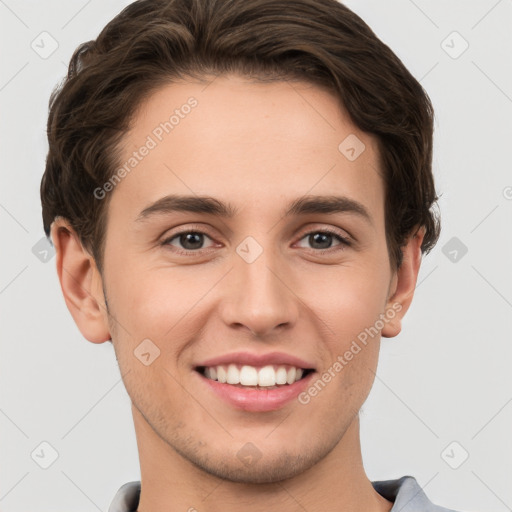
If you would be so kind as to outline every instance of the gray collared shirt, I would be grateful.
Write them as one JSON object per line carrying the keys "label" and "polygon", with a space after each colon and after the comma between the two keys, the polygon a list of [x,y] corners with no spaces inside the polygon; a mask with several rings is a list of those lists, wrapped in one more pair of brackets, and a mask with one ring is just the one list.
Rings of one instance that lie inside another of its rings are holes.
{"label": "gray collared shirt", "polygon": [[[394,503],[391,512],[456,512],[451,509],[443,508],[432,503],[427,497],[413,476],[404,476],[397,480],[376,481],[372,482],[374,489],[385,498]],[[117,492],[107,512],[135,512],[138,506],[141,486],[139,481],[135,481],[124,484]]]}

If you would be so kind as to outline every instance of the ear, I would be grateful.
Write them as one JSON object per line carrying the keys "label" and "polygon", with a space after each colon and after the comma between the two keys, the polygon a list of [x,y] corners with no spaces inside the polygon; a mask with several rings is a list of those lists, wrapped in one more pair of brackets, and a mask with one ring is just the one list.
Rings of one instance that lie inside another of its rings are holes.
{"label": "ear", "polygon": [[402,263],[398,270],[394,273],[391,283],[390,290],[386,307],[387,312],[386,317],[388,319],[381,333],[383,337],[391,338],[396,336],[400,333],[402,320],[408,310],[413,298],[422,257],[421,246],[425,233],[425,228],[421,227],[410,236],[406,244],[402,249],[403,259]]}
{"label": "ear", "polygon": [[102,279],[94,259],[82,245],[78,236],[67,220],[59,217],[51,225],[51,236],[56,252],[56,266],[62,292],[67,306],[82,335],[89,341],[95,343],[102,343],[111,339],[108,327],[108,317],[103,294]]}

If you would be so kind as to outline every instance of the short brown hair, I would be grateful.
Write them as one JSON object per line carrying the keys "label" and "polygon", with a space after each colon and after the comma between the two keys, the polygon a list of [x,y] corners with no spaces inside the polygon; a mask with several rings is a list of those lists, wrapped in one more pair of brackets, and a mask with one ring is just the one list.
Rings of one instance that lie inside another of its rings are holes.
{"label": "short brown hair", "polygon": [[49,150],[41,186],[42,211],[45,234],[49,237],[51,224],[58,215],[66,218],[96,262],[101,272],[106,231],[108,199],[98,200],[92,192],[110,179],[118,165],[119,145],[140,103],[159,87],[174,80],[233,72],[261,80],[300,80],[327,88],[338,98],[357,127],[377,136],[386,194],[385,205],[386,237],[391,265],[398,268],[402,261],[401,249],[415,228],[426,227],[421,251],[428,252],[439,239],[440,223],[434,207],[437,199],[432,171],[433,108],[427,94],[394,53],[373,32],[361,18],[336,0],[138,0],[128,6],[105,27],[96,39],[80,45],[73,54],[66,79],[52,93],[49,106],[48,132]]}

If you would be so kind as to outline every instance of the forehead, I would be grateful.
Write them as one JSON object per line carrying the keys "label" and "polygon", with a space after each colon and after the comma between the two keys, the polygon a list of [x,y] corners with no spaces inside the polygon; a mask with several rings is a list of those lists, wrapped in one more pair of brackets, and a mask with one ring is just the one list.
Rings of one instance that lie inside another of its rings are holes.
{"label": "forehead", "polygon": [[168,194],[211,196],[243,207],[244,211],[255,211],[262,215],[271,213],[301,196],[337,194],[345,195],[365,205],[374,217],[383,215],[383,185],[379,170],[377,142],[373,136],[358,129],[336,97],[318,86],[301,82],[251,82],[235,75],[215,77],[211,82],[180,82],[162,86],[141,105],[134,118],[131,129],[124,138],[119,166],[124,169],[123,178],[116,184],[110,207],[113,211],[122,208],[125,216],[134,221],[139,213],[149,204]]}

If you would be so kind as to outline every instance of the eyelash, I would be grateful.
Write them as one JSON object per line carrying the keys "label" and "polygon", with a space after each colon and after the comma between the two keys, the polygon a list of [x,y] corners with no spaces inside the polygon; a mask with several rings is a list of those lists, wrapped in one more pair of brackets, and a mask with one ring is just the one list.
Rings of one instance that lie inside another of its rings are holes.
{"label": "eyelash", "polygon": [[[330,252],[337,252],[351,246],[351,241],[347,238],[340,235],[340,234],[333,230],[327,228],[320,230],[314,230],[304,233],[299,240],[299,241],[312,234],[327,234],[332,236],[340,242],[340,246],[324,249],[309,249],[314,252],[322,254]],[[162,246],[170,247],[170,242],[182,235],[193,233],[203,235],[213,240],[208,234],[200,230],[189,229],[174,234],[161,242]],[[207,249],[189,250],[184,250],[173,248],[173,252],[180,255],[195,255]]]}

